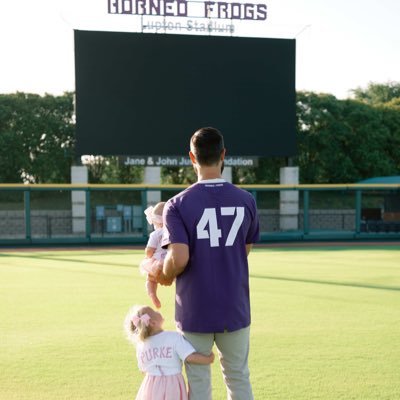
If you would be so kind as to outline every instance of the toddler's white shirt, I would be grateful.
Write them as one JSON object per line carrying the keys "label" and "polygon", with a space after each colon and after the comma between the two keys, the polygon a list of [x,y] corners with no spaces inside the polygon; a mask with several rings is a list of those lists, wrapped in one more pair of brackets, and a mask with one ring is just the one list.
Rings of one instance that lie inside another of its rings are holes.
{"label": "toddler's white shirt", "polygon": [[166,375],[175,375],[181,373],[182,369],[182,362],[191,354],[196,351],[195,350],[192,345],[178,332],[165,331],[147,338],[142,342],[137,343],[136,352],[139,369],[151,375],[159,376]]}

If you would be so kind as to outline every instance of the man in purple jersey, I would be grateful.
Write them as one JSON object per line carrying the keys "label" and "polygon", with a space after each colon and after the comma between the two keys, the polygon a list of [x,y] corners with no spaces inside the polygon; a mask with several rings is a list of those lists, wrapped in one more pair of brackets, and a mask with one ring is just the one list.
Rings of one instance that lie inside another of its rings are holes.
{"label": "man in purple jersey", "polygon": [[[259,239],[259,225],[255,200],[249,193],[225,181],[221,176],[225,152],[223,137],[216,128],[200,128],[191,138],[189,155],[198,178],[197,182],[168,201],[164,209],[163,217],[165,230],[162,245],[168,249],[162,273],[157,278],[159,283],[169,285],[176,276],[176,293],[175,318],[178,327],[199,353],[209,354],[215,342],[218,349],[220,360],[229,400],[253,400],[248,365],[250,318],[248,255],[253,243]],[[211,366],[193,365],[186,364],[186,368],[188,379],[190,400],[211,400]]]}

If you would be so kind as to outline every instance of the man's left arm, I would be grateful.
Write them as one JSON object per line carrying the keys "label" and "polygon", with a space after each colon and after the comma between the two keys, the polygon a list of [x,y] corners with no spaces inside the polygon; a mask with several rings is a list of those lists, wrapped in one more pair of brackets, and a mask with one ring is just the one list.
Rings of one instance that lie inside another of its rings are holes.
{"label": "man's left arm", "polygon": [[251,242],[250,244],[246,244],[246,250],[247,256],[248,256],[253,246],[253,245]]}
{"label": "man's left arm", "polygon": [[254,243],[255,243],[259,240],[260,236],[259,219],[257,211],[257,208],[255,200],[252,196],[251,198],[251,203],[250,210],[251,222],[246,238],[246,250],[247,256],[248,256],[252,248]]}

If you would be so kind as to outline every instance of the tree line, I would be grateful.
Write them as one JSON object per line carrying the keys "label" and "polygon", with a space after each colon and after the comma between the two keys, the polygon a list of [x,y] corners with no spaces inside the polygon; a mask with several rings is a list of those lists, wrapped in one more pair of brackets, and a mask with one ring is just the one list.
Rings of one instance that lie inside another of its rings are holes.
{"label": "tree line", "polygon": [[[358,88],[351,91],[351,98],[340,100],[333,95],[310,92],[297,92],[296,108],[298,153],[290,162],[300,168],[300,183],[350,183],[375,176],[398,175],[400,171],[400,82],[382,83],[371,83],[365,88]],[[67,92],[60,96],[30,94],[24,93],[0,94],[0,183],[70,183],[70,167],[78,161],[74,153],[75,144],[74,93]],[[134,166],[120,166],[116,157],[87,157],[85,162],[89,170],[90,183],[140,183],[143,178],[143,168]],[[258,168],[233,168],[233,182],[243,184],[279,183],[279,169],[289,162],[285,158],[260,158]],[[196,177],[191,168],[162,167],[162,179],[164,183],[192,183]]]}

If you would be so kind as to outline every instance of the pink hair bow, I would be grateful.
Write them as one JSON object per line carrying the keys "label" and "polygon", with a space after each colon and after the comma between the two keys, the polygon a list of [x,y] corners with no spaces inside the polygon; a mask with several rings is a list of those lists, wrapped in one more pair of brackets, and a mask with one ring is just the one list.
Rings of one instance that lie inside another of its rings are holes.
{"label": "pink hair bow", "polygon": [[162,222],[162,216],[158,215],[155,215],[153,212],[154,208],[153,206],[149,206],[144,212],[146,216],[146,218],[149,224],[152,225],[155,223],[157,223],[161,224]]}
{"label": "pink hair bow", "polygon": [[153,206],[149,206],[144,212],[146,216],[146,218],[149,224],[152,225],[153,223],[152,216],[154,207]]}
{"label": "pink hair bow", "polygon": [[150,325],[149,324],[150,319],[151,319],[149,315],[146,313],[139,317],[138,315],[134,315],[132,318],[132,321],[135,326],[138,326],[139,322],[140,322],[146,326]]}

